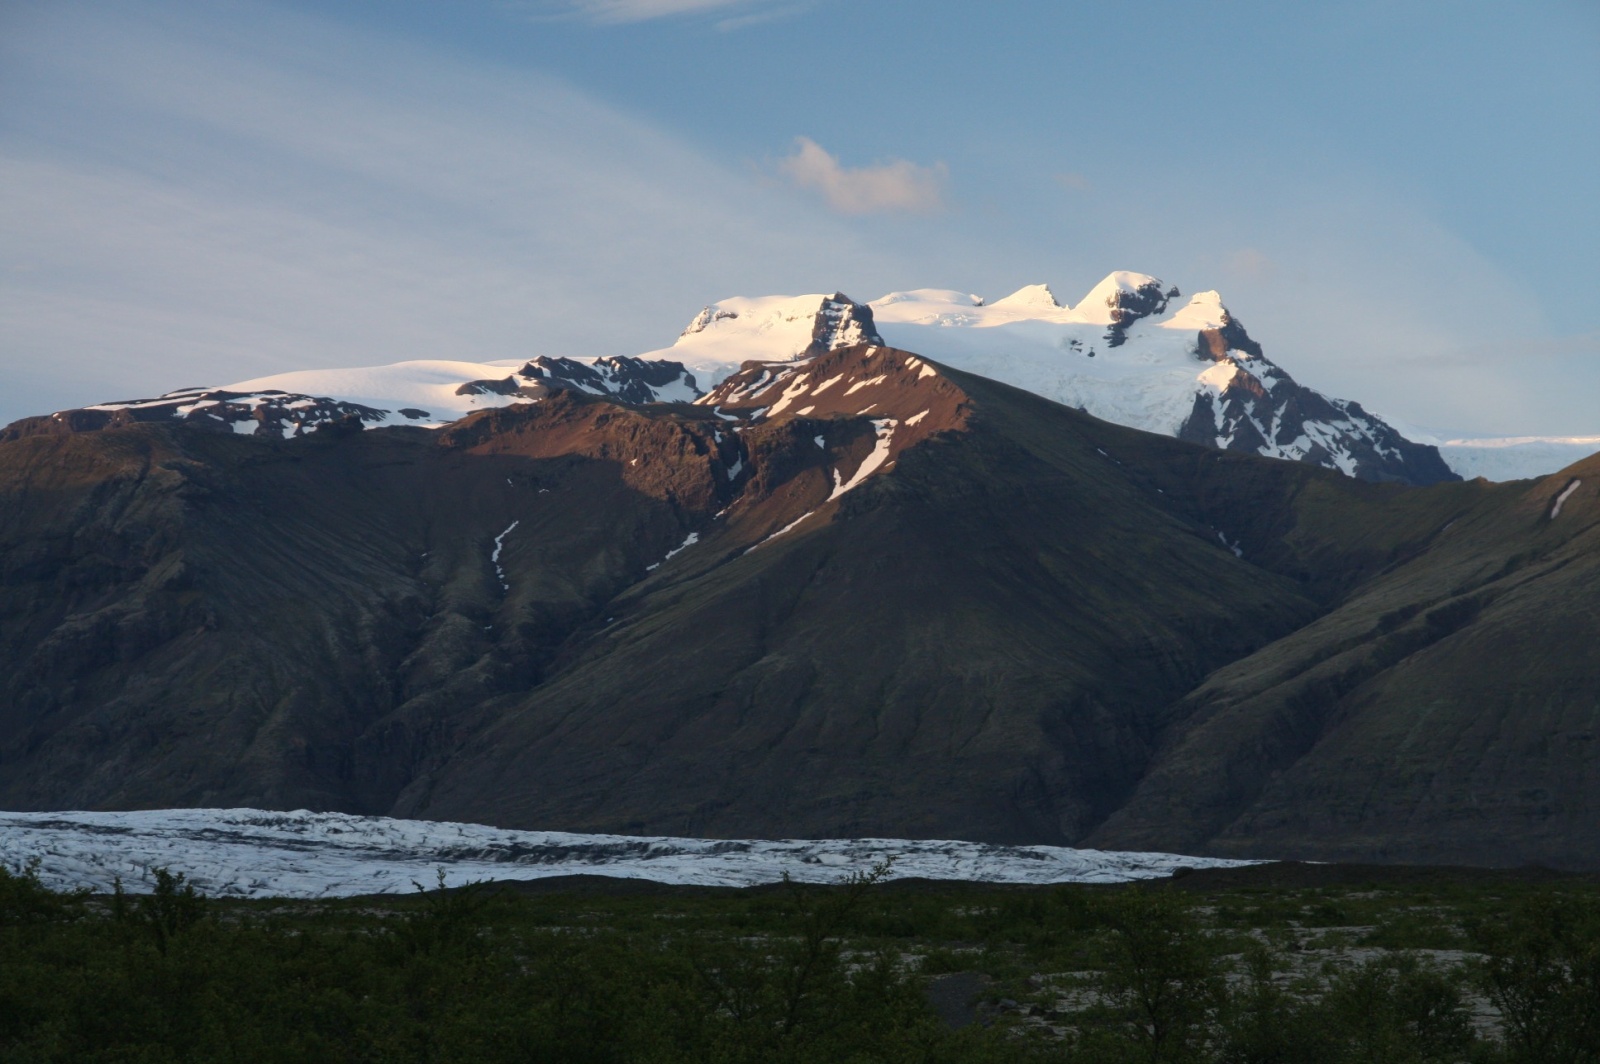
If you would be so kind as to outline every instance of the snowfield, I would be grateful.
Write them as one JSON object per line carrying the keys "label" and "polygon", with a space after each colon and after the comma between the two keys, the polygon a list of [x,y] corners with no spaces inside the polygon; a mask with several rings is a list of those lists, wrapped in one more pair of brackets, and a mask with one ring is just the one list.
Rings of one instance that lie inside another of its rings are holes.
{"label": "snowfield", "polygon": [[1437,444],[1440,453],[1455,472],[1467,480],[1480,476],[1492,481],[1504,481],[1537,477],[1557,472],[1600,451],[1600,436],[1576,437],[1519,437],[1476,439],[1446,439]]}
{"label": "snowfield", "polygon": [[[512,397],[491,394],[459,396],[456,389],[471,381],[503,378],[525,363],[522,359],[480,363],[455,360],[415,360],[380,366],[292,371],[224,385],[223,390],[247,393],[274,391],[335,398],[392,412],[388,424],[420,424],[424,427],[439,427],[459,419],[479,409],[510,404]],[[420,422],[393,415],[400,408],[426,409],[430,418]]]}
{"label": "snowfield", "polygon": [[[1196,358],[1194,337],[1202,329],[1221,327],[1225,313],[1215,292],[1200,293],[1173,313],[1135,322],[1119,347],[1106,341],[1109,278],[1072,308],[1058,306],[1046,285],[1031,286],[993,304],[973,305],[973,297],[934,289],[895,293],[870,303],[880,332],[888,344],[972,373],[1008,383],[1121,425],[1174,436],[1194,408],[1196,393],[1203,388],[1220,391],[1215,371],[1220,364],[1231,373],[1236,367]],[[1113,274],[1128,281],[1160,283],[1143,275]]]}
{"label": "snowfield", "polygon": [[671,884],[739,887],[779,881],[785,873],[800,882],[833,882],[893,855],[892,876],[1009,883],[1117,882],[1168,876],[1177,867],[1229,867],[1255,863],[1164,854],[1079,850],[1048,846],[1000,846],[961,841],[878,839],[824,840],[720,840],[507,830],[478,825],[307,812],[275,812],[247,809],[175,809],[122,812],[0,813],[0,864],[16,869],[38,856],[43,881],[52,887],[109,891],[118,877],[129,892],[149,890],[153,866],[183,873],[201,891],[212,896],[313,898],[412,892],[418,883],[432,887],[441,868],[448,886],[484,880],[523,880],[578,874],[644,879]]}

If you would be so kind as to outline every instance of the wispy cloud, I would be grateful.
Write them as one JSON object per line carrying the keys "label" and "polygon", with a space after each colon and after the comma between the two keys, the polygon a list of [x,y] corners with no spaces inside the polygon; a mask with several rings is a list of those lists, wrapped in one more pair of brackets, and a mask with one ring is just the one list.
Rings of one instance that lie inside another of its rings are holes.
{"label": "wispy cloud", "polygon": [[808,137],[798,137],[795,153],[777,162],[777,170],[798,187],[819,192],[834,210],[849,215],[896,211],[929,212],[943,207],[943,189],[948,170],[942,162],[927,167],[900,159],[858,168],[843,167],[837,158]]}
{"label": "wispy cloud", "polygon": [[791,18],[806,11],[810,5],[805,3],[795,3],[786,5],[769,7],[721,19],[715,23],[716,29],[723,32],[730,32]]}
{"label": "wispy cloud", "polygon": [[[669,17],[763,7],[770,6],[762,0],[562,0],[557,5],[546,4],[541,7],[556,7],[564,13],[575,15],[596,23],[612,25],[639,22]],[[731,23],[756,16],[741,15],[724,21]]]}

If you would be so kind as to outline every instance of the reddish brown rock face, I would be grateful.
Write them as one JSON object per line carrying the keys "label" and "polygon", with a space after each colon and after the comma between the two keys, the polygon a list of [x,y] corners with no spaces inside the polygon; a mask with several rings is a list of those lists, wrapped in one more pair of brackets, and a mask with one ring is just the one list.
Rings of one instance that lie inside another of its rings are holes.
{"label": "reddish brown rock face", "polygon": [[964,391],[948,376],[914,353],[876,345],[861,345],[840,349],[795,363],[749,365],[717,386],[701,403],[740,416],[772,420],[783,417],[891,419],[896,423],[895,453],[940,432],[964,429],[970,402]]}
{"label": "reddish brown rock face", "polygon": [[686,512],[705,517],[726,503],[733,495],[729,471],[742,457],[736,436],[724,430],[719,418],[691,407],[648,413],[570,391],[557,391],[541,401],[488,410],[470,416],[440,432],[439,445],[477,455],[513,456],[531,459],[581,457],[613,466],[620,482],[633,491],[683,508]]}

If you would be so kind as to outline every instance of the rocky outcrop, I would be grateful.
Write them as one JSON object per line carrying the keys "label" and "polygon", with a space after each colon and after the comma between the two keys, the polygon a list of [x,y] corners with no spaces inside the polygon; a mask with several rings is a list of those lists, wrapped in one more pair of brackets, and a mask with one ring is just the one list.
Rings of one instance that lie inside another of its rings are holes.
{"label": "rocky outcrop", "polygon": [[1200,377],[1209,386],[1196,392],[1192,412],[1176,433],[1177,437],[1203,446],[1310,463],[1334,469],[1361,480],[1423,485],[1459,480],[1434,447],[1409,441],[1400,432],[1353,401],[1332,398],[1300,384],[1267,358],[1237,320],[1223,309],[1221,325],[1197,332],[1196,358],[1215,364]]}
{"label": "rocky outcrop", "polygon": [[632,357],[606,357],[587,362],[566,358],[540,356],[528,362],[515,373],[503,379],[468,382],[456,390],[459,395],[490,393],[533,399],[542,398],[553,391],[568,390],[609,397],[634,405],[665,401],[690,401],[704,394],[681,363]]}
{"label": "rocky outcrop", "polygon": [[1178,298],[1181,294],[1176,286],[1164,291],[1161,282],[1150,279],[1131,290],[1119,290],[1108,297],[1107,304],[1111,309],[1111,323],[1105,338],[1111,347],[1117,347],[1126,342],[1127,329],[1134,322],[1142,318],[1158,315],[1165,312],[1171,299]]}

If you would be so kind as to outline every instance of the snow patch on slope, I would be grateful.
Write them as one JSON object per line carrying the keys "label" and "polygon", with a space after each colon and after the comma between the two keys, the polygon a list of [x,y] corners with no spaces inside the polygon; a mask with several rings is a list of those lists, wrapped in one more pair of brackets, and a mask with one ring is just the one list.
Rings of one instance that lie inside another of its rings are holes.
{"label": "snow patch on slope", "polygon": [[1567,485],[1554,501],[1550,514],[1552,520],[1560,516],[1565,503],[1582,484],[1581,479],[1575,479]]}
{"label": "snow patch on slope", "polygon": [[893,433],[898,421],[891,418],[873,420],[876,436],[874,449],[862,462],[848,482],[845,482],[837,470],[834,471],[835,486],[827,501],[833,501],[861,484],[887,460],[890,455]]}

